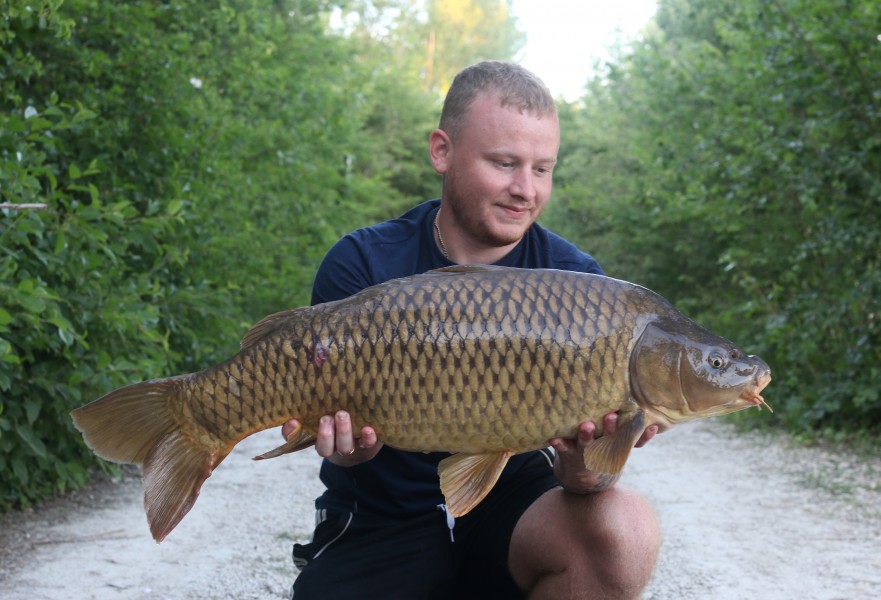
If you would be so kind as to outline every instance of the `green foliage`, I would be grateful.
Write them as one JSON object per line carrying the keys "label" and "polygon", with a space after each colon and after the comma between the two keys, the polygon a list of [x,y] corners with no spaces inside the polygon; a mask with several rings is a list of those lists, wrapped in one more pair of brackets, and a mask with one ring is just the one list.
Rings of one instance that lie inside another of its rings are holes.
{"label": "green foliage", "polygon": [[[0,204],[45,204],[46,209],[0,208],[0,509],[27,504],[82,483],[96,462],[70,424],[69,410],[125,383],[204,367],[234,352],[248,325],[268,313],[305,303],[317,261],[341,233],[395,214],[440,190],[425,154],[426,138],[437,121],[440,97],[454,71],[479,58],[511,58],[523,42],[506,1],[412,2],[401,0],[231,0],[111,3],[94,0],[0,1]],[[655,23],[590,85],[583,101],[559,108],[564,132],[555,195],[545,221],[596,255],[611,274],[654,287],[699,321],[768,359],[776,377],[766,395],[788,427],[803,432],[878,428],[881,423],[881,356],[878,320],[881,291],[881,102],[880,7],[876,2],[828,0],[662,0]]]}
{"label": "green foliage", "polygon": [[516,21],[509,2],[505,0],[426,0],[427,19],[421,29],[426,49],[424,67],[425,77],[430,89],[445,93],[457,72],[474,62],[487,59],[506,59],[516,54],[525,42],[525,35],[516,29]]}
{"label": "green foliage", "polygon": [[[354,227],[395,216],[419,201],[440,195],[440,180],[427,159],[426,148],[429,134],[437,126],[443,95],[457,72],[466,66],[483,59],[511,59],[523,45],[526,36],[519,30],[508,0],[458,0],[454,2],[431,0],[362,0],[347,4],[341,12],[341,28],[355,45],[366,75],[358,87],[365,126],[351,153],[346,156],[347,172],[367,176],[366,185],[350,184],[348,200],[344,204]],[[375,186],[381,182],[392,188],[379,191]]]}
{"label": "green foliage", "polygon": [[[112,3],[95,0],[0,1],[0,204],[0,250],[0,510],[33,502],[83,483],[91,467],[107,468],[85,448],[69,417],[69,410],[130,382],[200,369],[232,354],[247,327],[265,314],[307,303],[314,270],[329,246],[348,230],[395,214],[438,191],[439,179],[424,156],[427,136],[437,121],[438,99],[403,46],[405,20],[389,21],[395,34],[386,37],[369,28],[341,35],[330,26],[330,16],[340,3],[329,0],[232,0]],[[372,1],[345,2],[346,9],[366,11]],[[483,27],[488,40],[505,35]],[[45,209],[23,208],[22,204],[45,204]],[[508,27],[512,21],[503,19],[493,26]]]}
{"label": "green foliage", "polygon": [[[47,2],[38,18],[25,7],[9,13],[4,36],[3,114],[0,118],[0,191],[3,203],[47,203],[46,211],[6,209],[0,217],[0,475],[3,482],[0,508],[32,501],[83,482],[87,465],[95,463],[69,422],[69,410],[125,383],[199,367],[234,350],[247,324],[265,313],[306,301],[310,276],[303,264],[314,263],[328,241],[318,242],[321,218],[340,187],[337,142],[358,126],[343,117],[347,101],[337,82],[317,80],[318,70],[337,59],[335,39],[326,40],[326,62],[305,59],[324,35],[321,16],[305,14],[293,24],[288,11],[264,11],[270,3],[245,7],[140,3],[118,5],[74,0],[61,7]],[[279,83],[303,63],[297,98]],[[272,39],[285,41],[273,60]]]}
{"label": "green foliage", "polygon": [[435,94],[436,101],[442,99],[456,73],[468,65],[487,59],[510,60],[520,51],[526,40],[525,33],[519,29],[511,0],[356,0],[345,5],[341,21],[346,31],[371,40],[371,50],[380,52],[389,64],[394,64],[397,74],[405,77],[416,76],[423,90]]}
{"label": "green foliage", "polygon": [[0,477],[3,481],[0,509],[84,483],[81,446],[67,416],[68,410],[94,397],[97,392],[167,369],[173,360],[155,303],[164,295],[155,270],[134,271],[128,262],[135,253],[155,266],[164,261],[174,261],[177,251],[159,241],[176,225],[179,217],[158,207],[150,216],[141,214],[125,199],[106,206],[92,181],[101,169],[96,160],[81,167],[72,162],[62,171],[50,159],[64,148],[59,143],[65,134],[86,131],[94,113],[57,103],[51,103],[23,118],[5,114],[6,125],[0,148],[4,159],[0,171],[0,198],[4,201],[49,203],[49,210],[3,210],[0,219]]}
{"label": "green foliage", "polygon": [[[397,216],[417,203],[440,194],[440,178],[433,170],[427,158],[427,139],[439,120],[440,107],[437,94],[428,91],[418,52],[413,52],[412,43],[414,32],[421,27],[417,18],[406,11],[406,3],[393,3],[398,16],[391,22],[381,25],[368,9],[378,10],[374,2],[358,3],[358,10],[347,14],[344,18],[349,24],[348,36],[361,60],[366,75],[358,85],[359,106],[364,118],[364,126],[345,158],[348,183],[345,211],[351,217],[351,228]],[[391,189],[375,189],[378,182],[387,182]]]}
{"label": "green foliage", "polygon": [[877,36],[881,15],[878,3],[792,0],[669,0],[660,2],[656,23],[591,86],[581,105],[569,107],[563,116],[574,157],[561,163],[557,206],[548,219],[595,251],[613,275],[639,281],[664,294],[693,317],[769,360],[775,377],[767,394],[780,419],[796,430],[877,428],[881,425],[879,316],[881,237],[881,56]]}

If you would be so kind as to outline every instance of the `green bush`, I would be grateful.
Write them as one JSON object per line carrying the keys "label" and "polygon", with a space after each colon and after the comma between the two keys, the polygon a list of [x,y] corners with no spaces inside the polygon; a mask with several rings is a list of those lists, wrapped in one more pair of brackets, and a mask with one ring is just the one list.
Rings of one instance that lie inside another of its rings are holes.
{"label": "green bush", "polygon": [[655,24],[592,84],[582,103],[562,114],[573,131],[566,142],[573,155],[561,163],[557,201],[548,218],[597,254],[613,275],[649,285],[706,325],[767,359],[775,377],[766,394],[778,421],[801,431],[881,429],[881,329],[879,323],[881,276],[881,97],[881,56],[876,31],[881,13],[878,3],[794,0],[661,0]]}
{"label": "green bush", "polygon": [[86,449],[68,417],[70,410],[126,383],[204,368],[234,353],[247,328],[264,315],[307,303],[313,274],[321,257],[340,235],[371,220],[395,214],[433,184],[420,181],[425,172],[424,139],[437,108],[425,92],[402,93],[419,77],[400,74],[382,63],[381,41],[368,36],[355,40],[332,32],[328,14],[337,3],[330,0],[233,0],[111,3],[92,0],[0,1],[0,204],[45,204],[45,209],[0,208],[0,508],[25,505],[83,483],[91,467],[107,468]]}
{"label": "green bush", "polygon": [[320,78],[321,70],[345,60],[340,42],[325,35],[319,3],[303,2],[282,6],[270,2],[161,4],[152,2],[112,3],[78,0],[69,2],[7,3],[1,28],[0,203],[43,203],[45,210],[5,208],[0,215],[0,509],[31,502],[84,482],[88,467],[101,464],[84,447],[68,416],[70,410],[126,383],[203,367],[234,352],[248,325],[266,313],[307,302],[313,264],[333,240],[337,199],[343,186],[340,158],[361,121],[348,117],[347,75]]}
{"label": "green bush", "polygon": [[182,221],[172,206],[141,215],[126,199],[107,206],[91,180],[102,168],[96,160],[81,167],[71,162],[64,171],[50,161],[62,150],[57,141],[88,128],[94,113],[69,106],[50,98],[48,103],[21,115],[3,114],[0,173],[1,202],[47,203],[46,210],[3,209],[0,218],[0,451],[1,509],[83,483],[82,447],[68,417],[69,410],[108,389],[131,380],[167,370],[175,361],[160,323],[159,300],[166,293],[152,269],[140,270],[144,262],[154,267],[177,260],[178,252],[161,241]]}

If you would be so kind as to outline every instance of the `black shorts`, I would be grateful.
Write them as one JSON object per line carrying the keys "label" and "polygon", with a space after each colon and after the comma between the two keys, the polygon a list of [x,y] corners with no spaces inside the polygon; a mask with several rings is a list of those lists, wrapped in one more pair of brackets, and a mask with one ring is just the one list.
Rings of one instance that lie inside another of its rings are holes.
{"label": "black shorts", "polygon": [[476,508],[456,521],[451,533],[444,510],[409,519],[400,519],[356,513],[320,510],[312,542],[304,545],[296,544],[293,550],[294,563],[302,570],[292,587],[291,598],[297,600],[326,600],[359,598],[391,600],[423,600],[511,599],[522,597],[507,568],[508,551],[513,530],[523,513],[539,497],[558,484],[552,473],[550,452],[536,452],[512,480],[494,488]]}

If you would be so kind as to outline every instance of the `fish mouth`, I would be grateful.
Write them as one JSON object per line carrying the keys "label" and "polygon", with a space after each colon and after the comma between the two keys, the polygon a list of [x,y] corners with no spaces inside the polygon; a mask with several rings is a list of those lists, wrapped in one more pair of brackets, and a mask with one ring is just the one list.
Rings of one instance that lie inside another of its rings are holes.
{"label": "fish mouth", "polygon": [[753,386],[743,391],[739,398],[761,409],[764,405],[772,414],[774,411],[761,395],[760,393],[770,382],[772,378],[769,370],[765,370],[754,380]]}

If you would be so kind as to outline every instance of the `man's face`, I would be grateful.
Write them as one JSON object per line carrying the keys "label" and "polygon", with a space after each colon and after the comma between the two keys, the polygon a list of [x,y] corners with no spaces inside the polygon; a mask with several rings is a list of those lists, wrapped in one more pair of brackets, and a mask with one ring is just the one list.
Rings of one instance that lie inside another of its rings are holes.
{"label": "man's face", "polygon": [[433,160],[436,170],[444,175],[443,201],[450,209],[465,239],[461,240],[470,246],[479,245],[496,248],[513,247],[542,212],[551,194],[553,168],[556,162],[560,141],[559,124],[556,116],[527,114],[510,107],[502,107],[495,95],[482,95],[476,99],[454,140],[448,138],[448,149],[441,160]]}

